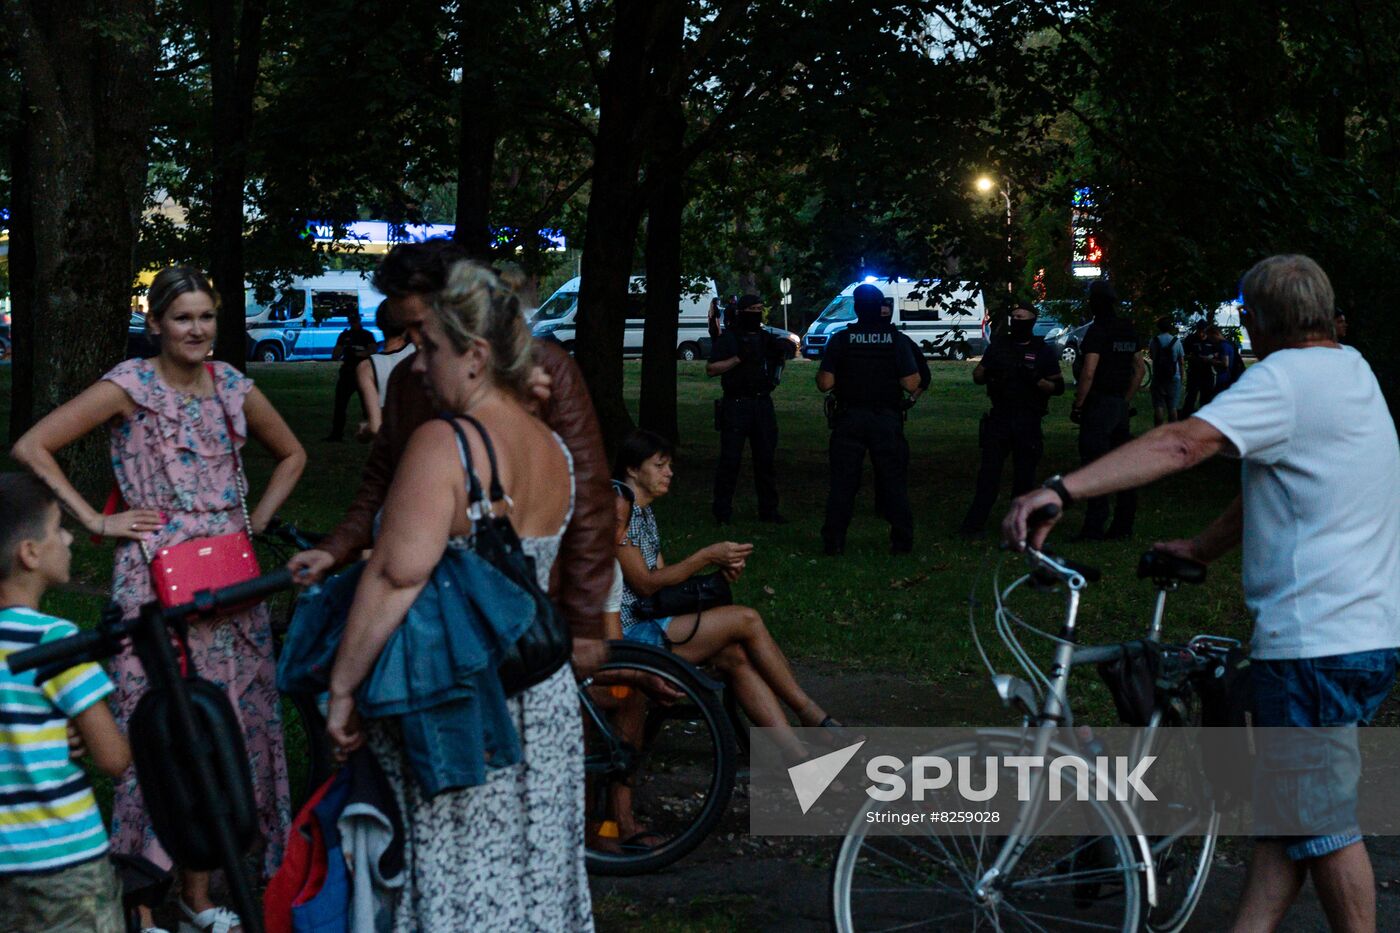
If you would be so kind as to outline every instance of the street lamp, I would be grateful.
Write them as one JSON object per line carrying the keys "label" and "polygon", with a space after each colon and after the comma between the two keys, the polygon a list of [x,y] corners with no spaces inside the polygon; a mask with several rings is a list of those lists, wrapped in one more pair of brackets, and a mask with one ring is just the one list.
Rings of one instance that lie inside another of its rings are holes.
{"label": "street lamp", "polygon": [[1003,187],[998,187],[997,183],[988,175],[984,174],[976,178],[974,184],[979,192],[986,193],[996,190],[1003,196],[1006,208],[1007,280],[1008,294],[1014,294],[1014,286],[1012,278],[1013,272],[1012,208],[1012,204],[1009,194],[1010,184],[1008,180]]}

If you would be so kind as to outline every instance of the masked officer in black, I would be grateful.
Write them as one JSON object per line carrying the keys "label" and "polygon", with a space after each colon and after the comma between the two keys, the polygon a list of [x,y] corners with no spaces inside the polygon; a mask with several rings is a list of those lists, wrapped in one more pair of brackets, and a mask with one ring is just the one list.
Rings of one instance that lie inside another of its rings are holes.
{"label": "masked officer in black", "polygon": [[[1098,279],[1089,286],[1088,300],[1093,322],[1083,341],[1084,364],[1070,418],[1080,425],[1079,448],[1082,465],[1095,460],[1131,439],[1129,406],[1145,374],[1145,365],[1139,352],[1141,346],[1131,322],[1117,315],[1119,300],[1110,282]],[[1109,515],[1108,496],[1096,497],[1087,504],[1081,539],[1096,540],[1126,538],[1131,535],[1136,511],[1136,494],[1130,490],[1118,494],[1111,525],[1105,530]]]}
{"label": "masked officer in black", "polygon": [[778,492],[775,466],[778,426],[770,394],[777,384],[784,362],[794,354],[792,343],[763,330],[763,300],[754,294],[739,298],[733,323],[713,342],[707,375],[721,375],[723,398],[718,404],[717,427],[721,434],[719,459],[716,470],[712,511],[717,521],[724,524],[732,518],[732,504],[745,439],[750,443],[760,520],[777,524],[785,521],[778,511]]}
{"label": "masked officer in black", "polygon": [[[905,332],[896,328],[897,339],[907,345],[915,360],[919,377],[919,386],[915,393],[905,400],[904,407],[906,411],[912,407],[916,399],[926,392],[931,382],[931,372],[923,351]],[[883,323],[893,324],[894,299],[887,297],[882,301],[881,318]],[[886,505],[883,499],[884,487],[877,483],[875,489],[875,502],[876,512],[882,516],[886,515]],[[909,449],[907,438],[901,433],[901,445],[903,461],[907,475],[909,459]]]}
{"label": "masked officer in black", "polygon": [[1036,469],[1043,452],[1042,419],[1047,412],[1049,396],[1064,394],[1064,382],[1056,349],[1032,333],[1038,313],[1030,306],[1020,304],[1012,311],[1008,331],[996,335],[972,374],[974,383],[986,386],[992,409],[981,420],[979,435],[981,458],[975,495],[960,529],[964,537],[978,537],[984,532],[985,524],[997,496],[1003,464],[1009,454],[1013,463],[1012,496],[1027,492],[1035,486]]}
{"label": "masked officer in black", "polygon": [[908,450],[902,434],[906,391],[918,397],[920,378],[913,344],[881,317],[882,293],[874,285],[861,285],[854,291],[853,302],[858,322],[830,339],[816,380],[819,391],[834,392],[836,403],[829,448],[830,484],[822,533],[825,553],[836,556],[844,551],[846,533],[852,517],[866,450],[870,451],[876,486],[876,501],[891,526],[891,552],[906,553],[912,549],[913,517],[907,490]]}

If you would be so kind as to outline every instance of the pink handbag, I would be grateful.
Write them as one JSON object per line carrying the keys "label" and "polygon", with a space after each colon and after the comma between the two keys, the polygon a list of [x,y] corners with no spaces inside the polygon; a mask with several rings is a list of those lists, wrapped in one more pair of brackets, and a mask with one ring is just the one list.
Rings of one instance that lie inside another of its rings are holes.
{"label": "pink handbag", "polygon": [[[197,538],[159,549],[151,555],[143,542],[141,546],[151,569],[153,587],[161,605],[169,607],[190,602],[197,591],[221,588],[256,578],[261,574],[249,533],[251,526],[246,500],[247,488],[241,458],[234,442],[232,425],[225,411],[226,427],[234,456],[244,530],[218,536]],[[228,608],[223,614],[232,614],[249,608],[256,603]],[[213,364],[205,364],[212,378],[214,374]]]}

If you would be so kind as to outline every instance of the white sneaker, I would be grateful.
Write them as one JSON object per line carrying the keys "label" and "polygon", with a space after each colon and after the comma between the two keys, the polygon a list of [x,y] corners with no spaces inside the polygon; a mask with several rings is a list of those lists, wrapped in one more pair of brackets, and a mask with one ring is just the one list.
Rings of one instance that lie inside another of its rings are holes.
{"label": "white sneaker", "polygon": [[196,914],[180,898],[176,901],[186,919],[180,923],[179,933],[231,933],[235,930],[241,930],[241,919],[235,912],[225,907],[215,907],[207,909]]}

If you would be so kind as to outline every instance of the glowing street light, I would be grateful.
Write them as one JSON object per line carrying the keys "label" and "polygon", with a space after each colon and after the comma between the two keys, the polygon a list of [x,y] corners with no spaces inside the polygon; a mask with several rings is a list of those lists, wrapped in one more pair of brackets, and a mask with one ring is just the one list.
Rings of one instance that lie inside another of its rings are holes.
{"label": "glowing street light", "polygon": [[998,187],[997,182],[987,174],[981,174],[974,181],[974,185],[978,191],[985,194],[997,189],[1004,199],[1006,208],[1007,273],[1007,287],[1009,295],[1014,293],[1013,274],[1012,205],[1009,193],[1010,182],[1006,182],[1005,187]]}

